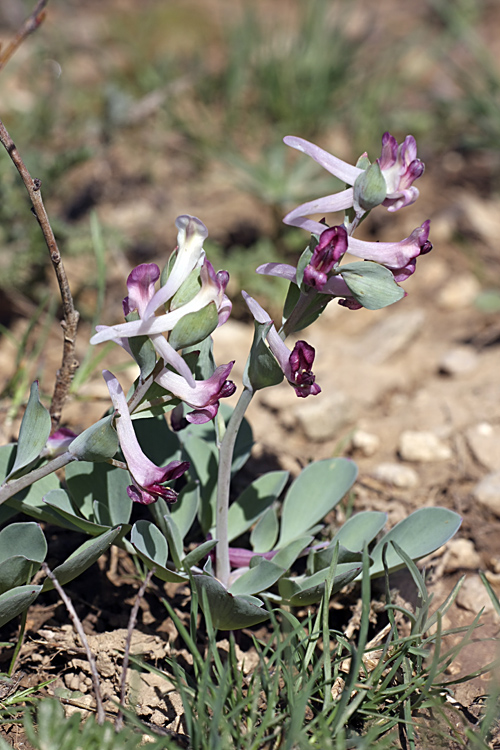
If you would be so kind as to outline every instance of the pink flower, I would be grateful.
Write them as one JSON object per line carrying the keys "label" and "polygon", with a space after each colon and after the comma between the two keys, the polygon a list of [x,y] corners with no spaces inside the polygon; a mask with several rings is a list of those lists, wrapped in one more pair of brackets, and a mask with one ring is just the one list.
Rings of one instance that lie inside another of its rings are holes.
{"label": "pink flower", "polygon": [[[417,148],[414,136],[407,136],[402,144],[398,145],[396,139],[387,132],[382,137],[382,150],[378,162],[387,187],[386,197],[381,203],[391,211],[395,211],[416,201],[420,192],[412,183],[421,176],[424,170],[424,164],[417,157]],[[302,204],[285,216],[284,223],[303,228],[312,233],[319,234],[324,230],[324,224],[305,218],[311,214],[326,214],[348,209],[354,206],[354,189],[350,187],[342,191]],[[304,139],[293,136],[285,136],[284,143],[308,155],[333,175],[352,187],[364,170],[343,161]]]}
{"label": "pink flower", "polygon": [[216,369],[211,377],[205,380],[195,381],[194,388],[181,376],[167,369],[163,370],[155,379],[160,386],[189,406],[193,407],[193,411],[186,416],[186,420],[191,423],[200,424],[210,421],[216,416],[219,406],[219,400],[232,395],[236,389],[235,383],[227,379],[234,364],[234,361],[226,365],[221,365]]}
{"label": "pink flower", "polygon": [[[304,341],[298,341],[291,353],[277,332],[273,323],[266,336],[269,348],[278,362],[282,371],[298,397],[304,398],[310,395],[318,395],[321,391],[320,386],[315,383],[315,377],[311,369],[315,355],[315,349]],[[244,299],[256,321],[262,324],[272,323],[272,320],[266,311],[260,306],[258,302],[243,291]]]}
{"label": "pink flower", "polygon": [[122,452],[132,479],[132,484],[127,489],[128,496],[136,502],[143,504],[155,503],[158,497],[163,497],[168,504],[176,501],[177,495],[172,489],[163,486],[164,482],[179,478],[189,467],[189,463],[184,461],[172,461],[165,467],[159,467],[150,460],[141,449],[134,430],[125,395],[116,377],[105,369],[103,373],[116,414],[116,428]]}

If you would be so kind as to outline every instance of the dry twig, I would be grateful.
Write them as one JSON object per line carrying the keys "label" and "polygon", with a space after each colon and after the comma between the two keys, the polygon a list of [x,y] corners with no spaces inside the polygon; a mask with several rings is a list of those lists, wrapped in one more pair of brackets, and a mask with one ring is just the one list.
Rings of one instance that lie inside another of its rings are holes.
{"label": "dry twig", "polygon": [[14,38],[0,55],[0,70],[2,69],[27,36],[36,31],[45,18],[45,10],[48,0],[38,0],[38,1],[33,11],[23,24],[16,34]]}
{"label": "dry twig", "polygon": [[[0,140],[18,171],[28,192],[32,205],[32,210],[41,228],[57,278],[63,306],[63,319],[61,323],[64,333],[63,353],[61,367],[57,372],[50,410],[52,430],[56,430],[60,423],[63,406],[68,394],[70,386],[78,365],[75,355],[75,343],[79,314],[75,309],[67,277],[54,234],[40,193],[41,179],[32,178],[13,141],[2,122],[0,120]],[[38,0],[36,7],[6,49],[0,56],[0,71],[27,36],[35,31],[43,21],[48,0]]]}
{"label": "dry twig", "polygon": [[41,568],[52,581],[56,589],[63,601],[71,618],[75,628],[85,649],[91,672],[96,702],[97,716],[97,723],[103,725],[106,717],[103,705],[99,678],[95,658],[91,651],[81,622],[74,608],[70,599],[64,591],[56,577],[44,562]]}

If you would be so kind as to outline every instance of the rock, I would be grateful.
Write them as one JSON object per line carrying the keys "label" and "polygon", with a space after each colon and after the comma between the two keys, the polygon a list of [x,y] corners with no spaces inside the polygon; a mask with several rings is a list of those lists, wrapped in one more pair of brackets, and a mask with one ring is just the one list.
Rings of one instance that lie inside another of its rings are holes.
{"label": "rock", "polygon": [[315,441],[321,441],[338,437],[339,431],[354,420],[356,415],[355,401],[338,389],[329,394],[325,393],[296,404],[292,412],[308,438]]}
{"label": "rock", "polygon": [[452,349],[445,353],[439,364],[439,370],[443,373],[452,376],[468,373],[476,369],[479,363],[479,357],[476,351],[473,347],[464,345]]}
{"label": "rock", "polygon": [[433,462],[449,460],[452,456],[452,452],[449,446],[441,440],[432,432],[426,432],[406,431],[401,434],[399,441],[399,452],[402,458],[407,461],[420,462]]}
{"label": "rock", "polygon": [[481,559],[475,548],[474,544],[470,539],[453,539],[448,542],[446,551],[444,555],[443,564],[443,569],[445,573],[451,573],[461,569],[478,569],[481,565]]}
{"label": "rock", "polygon": [[352,447],[362,452],[364,456],[369,457],[376,453],[380,445],[380,439],[378,435],[361,430],[356,430],[352,438]]}
{"label": "rock", "polygon": [[450,280],[441,290],[437,296],[437,302],[442,309],[451,311],[465,309],[471,305],[481,289],[480,285],[476,277],[469,273],[453,276],[452,275]]}
{"label": "rock", "polygon": [[487,422],[482,422],[466,430],[466,437],[469,447],[477,461],[489,470],[494,471],[500,468],[500,426],[496,425],[494,426]]}
{"label": "rock", "polygon": [[493,604],[487,591],[478,575],[474,575],[466,578],[458,593],[456,601],[459,606],[476,614],[483,608],[486,612],[493,610]]}
{"label": "rock", "polygon": [[500,471],[496,471],[485,476],[473,489],[472,494],[475,499],[490,510],[496,515],[500,517]]}
{"label": "rock", "polygon": [[373,326],[363,338],[357,348],[360,356],[367,359],[372,363],[381,364],[398,352],[406,348],[411,342],[421,329],[425,316],[423,310],[418,309],[409,311],[399,312],[389,316]]}
{"label": "rock", "polygon": [[386,462],[378,465],[371,473],[377,479],[387,484],[393,485],[399,488],[412,488],[418,486],[419,480],[417,473],[411,467],[396,463]]}

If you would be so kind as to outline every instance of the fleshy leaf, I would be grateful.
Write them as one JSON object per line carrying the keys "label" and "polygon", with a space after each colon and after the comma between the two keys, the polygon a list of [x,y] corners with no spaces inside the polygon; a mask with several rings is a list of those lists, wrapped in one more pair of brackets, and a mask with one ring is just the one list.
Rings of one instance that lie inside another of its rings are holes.
{"label": "fleshy leaf", "polygon": [[0,627],[1,627],[29,607],[35,600],[42,589],[42,585],[23,585],[10,590],[0,595]]}
{"label": "fleshy leaf", "polygon": [[263,622],[269,618],[268,613],[255,603],[259,601],[253,597],[233,596],[214,578],[208,575],[195,575],[193,577],[199,595],[200,605],[203,611],[205,604],[202,593],[206,591],[206,597],[213,625],[217,630],[234,630],[252,626]]}
{"label": "fleshy leaf", "polygon": [[250,542],[252,547],[255,552],[267,552],[271,550],[277,541],[279,530],[279,525],[276,508],[271,504],[259,519],[255,527],[252,531],[250,537]]}
{"label": "fleshy leaf", "polygon": [[372,261],[362,261],[341,267],[342,277],[354,297],[363,307],[373,310],[381,309],[398,301],[405,296],[404,290],[395,283],[393,274],[388,268]]}
{"label": "fleshy leaf", "polygon": [[183,568],[188,569],[197,564],[203,557],[207,556],[216,545],[218,540],[209,540],[199,545],[194,549],[186,555],[183,561]]}
{"label": "fleshy leaf", "polygon": [[353,461],[342,458],[334,458],[315,462],[308,465],[295,480],[288,491],[283,504],[280,539],[278,544],[279,548],[306,532],[332,510],[353,485],[357,475],[357,468]]}
{"label": "fleshy leaf", "polygon": [[370,571],[371,577],[382,575],[384,571],[382,560],[382,552],[384,545],[388,544],[386,556],[387,563],[390,573],[405,566],[404,563],[393,547],[388,542],[395,541],[412,560],[417,560],[433,552],[447,542],[457,532],[463,519],[456,513],[448,509],[440,507],[428,507],[418,509],[409,516],[401,521],[378,542],[371,554],[374,561]]}
{"label": "fleshy leaf", "polygon": [[[329,572],[328,567],[309,577],[295,578],[281,578],[279,582],[279,588],[280,594],[285,602],[292,606],[308,606],[319,602],[324,594],[325,582]],[[359,573],[361,566],[359,565],[353,568],[347,569],[343,566],[337,566],[331,594],[335,594],[354,579]]]}
{"label": "fleshy leaf", "polygon": [[97,536],[108,530],[113,524],[110,523],[105,525],[90,521],[77,514],[71,503],[71,501],[67,493],[61,489],[57,489],[49,492],[43,498],[44,503],[56,511],[79,529],[92,536]]}
{"label": "fleshy leaf", "polygon": [[[329,567],[332,561],[338,541],[334,539],[326,548],[312,553],[308,562],[308,569],[312,575],[319,571]],[[351,551],[340,544],[338,554],[337,565],[347,563],[361,563],[362,559],[363,553],[359,551]]]}
{"label": "fleshy leaf", "polygon": [[280,548],[277,554],[273,558],[273,562],[287,570],[289,570],[299,555],[311,542],[313,538],[311,535],[305,535],[297,538],[287,544],[282,548]]}
{"label": "fleshy leaf", "polygon": [[279,496],[283,490],[290,474],[286,471],[274,471],[263,475],[250,484],[232,504],[229,508],[228,515],[228,541],[232,541],[249,529],[255,522]]}
{"label": "fleshy leaf", "polygon": [[218,456],[216,447],[193,435],[186,439],[183,446],[191,465],[189,471],[190,476],[196,478],[199,482],[202,500],[200,504],[200,523],[203,533],[207,534],[215,522],[215,509],[217,484]]}
{"label": "fleshy leaf", "polygon": [[251,568],[236,579],[229,587],[229,593],[236,595],[247,594],[252,595],[266,590],[276,583],[281,576],[285,573],[285,569],[271,561],[261,558],[259,564]]}
{"label": "fleshy leaf", "polygon": [[22,421],[20,429],[16,455],[14,464],[10,473],[7,479],[19,474],[24,469],[28,466],[39,456],[45,445],[49,436],[51,427],[51,420],[49,412],[41,403],[39,399],[38,381],[34,381],[31,387],[29,400]]}
{"label": "fleshy leaf", "polygon": [[12,523],[0,532],[0,594],[19,585],[26,584],[33,575],[37,572],[47,553],[47,545],[43,533],[38,524],[29,522]]}
{"label": "fleshy leaf", "polygon": [[175,572],[166,567],[168,552],[168,546],[166,538],[154,524],[146,520],[140,520],[133,525],[130,538],[133,546],[140,558],[150,570],[155,566],[155,575],[162,580],[168,582],[176,582],[188,580],[186,576]]}
{"label": "fleshy leaf", "polygon": [[132,502],[127,493],[127,487],[130,483],[130,478],[128,472],[122,469],[113,467],[106,463],[95,463],[79,461],[67,466],[65,470],[68,491],[75,506],[82,516],[93,523],[99,522],[95,515],[94,502],[97,501],[107,505],[109,515],[112,525],[125,524],[129,522],[132,509]]}
{"label": "fleshy leaf", "polygon": [[200,489],[198,483],[190,483],[181,490],[178,496],[176,503],[170,507],[170,514],[174,521],[180,534],[182,540],[189,531],[196,517],[200,500]]}
{"label": "fleshy leaf", "polygon": [[387,520],[387,513],[376,511],[365,511],[352,515],[340,529],[332,540],[332,544],[338,542],[349,550],[362,551],[365,545],[369,545],[377,535],[381,531]]}
{"label": "fleshy leaf", "polygon": [[[110,530],[98,537],[88,540],[74,551],[64,562],[52,571],[55,576],[61,585],[64,585],[78,576],[90,567],[123,533],[123,528],[119,526]],[[43,591],[52,590],[54,585],[48,577],[43,584]]]}
{"label": "fleshy leaf", "polygon": [[182,560],[184,557],[183,543],[181,534],[174,520],[171,515],[167,514],[163,517],[164,527],[164,532],[166,536],[167,542],[173,562],[176,568],[180,569],[182,565]]}

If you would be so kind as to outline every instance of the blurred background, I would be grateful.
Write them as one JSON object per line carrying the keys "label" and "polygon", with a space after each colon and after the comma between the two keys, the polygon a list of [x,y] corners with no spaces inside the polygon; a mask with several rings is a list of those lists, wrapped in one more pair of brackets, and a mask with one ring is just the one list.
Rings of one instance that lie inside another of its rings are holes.
{"label": "blurred background", "polygon": [[[431,239],[451,268],[467,268],[483,288],[477,303],[486,314],[500,310],[500,256],[497,248],[500,226],[500,5],[497,0],[377,0],[180,0],[49,0],[46,22],[21,47],[0,75],[0,115],[33,175],[42,179],[42,192],[64,257],[83,324],[118,321],[126,276],[134,264],[154,261],[162,265],[175,245],[175,217],[183,212],[198,215],[211,232],[207,248],[215,267],[229,269],[236,316],[245,319],[246,312],[238,294],[241,287],[261,296],[276,313],[285,290],[279,281],[254,275],[255,267],[273,257],[296,261],[307,240],[304,232],[284,227],[281,217],[297,203],[340,189],[335,180],[311,160],[281,144],[285,134],[301,135],[352,163],[366,150],[373,161],[380,153],[381,134],[388,129],[400,142],[409,132],[417,138],[419,157],[426,162],[419,203],[394,216],[380,209],[363,226],[361,236],[370,239],[400,239],[430,216]],[[0,331],[15,338],[7,355],[10,374],[1,380],[4,397],[21,393],[20,368],[27,383],[41,363],[42,344],[58,312],[53,275],[39,228],[30,215],[27,194],[6,153],[0,155]],[[1,0],[0,38],[9,41],[35,4],[26,0]],[[16,333],[18,319],[31,321]]]}

